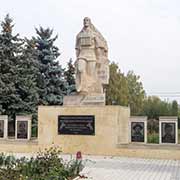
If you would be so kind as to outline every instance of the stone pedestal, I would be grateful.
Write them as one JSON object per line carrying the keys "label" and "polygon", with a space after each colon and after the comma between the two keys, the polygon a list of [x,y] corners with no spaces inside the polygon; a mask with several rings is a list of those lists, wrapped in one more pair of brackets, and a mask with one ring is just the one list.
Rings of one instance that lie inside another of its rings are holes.
{"label": "stone pedestal", "polygon": [[159,140],[160,144],[178,144],[178,118],[176,117],[167,117],[163,116],[165,117],[160,117],[159,120]]}
{"label": "stone pedestal", "polygon": [[147,117],[145,116],[132,116],[130,117],[129,126],[129,137],[130,143],[147,143]]}
{"label": "stone pedestal", "polygon": [[0,139],[6,139],[7,137],[8,122],[8,116],[6,115],[0,115]]}
{"label": "stone pedestal", "polygon": [[31,136],[31,118],[33,117],[29,116],[16,116],[16,120],[15,135],[15,139],[22,140],[30,140]]}
{"label": "stone pedestal", "polygon": [[61,147],[64,154],[65,153],[69,153],[74,154],[80,150],[83,154],[109,155],[113,154],[118,150],[117,145],[120,144],[128,144],[129,139],[128,136],[128,124],[130,113],[129,107],[113,106],[50,106],[40,106],[38,109],[38,142],[40,146],[43,145],[49,146],[53,144]]}
{"label": "stone pedestal", "polygon": [[104,106],[105,104],[105,94],[92,94],[90,95],[77,95],[65,96],[63,101],[63,105],[66,106],[98,106],[96,105]]}

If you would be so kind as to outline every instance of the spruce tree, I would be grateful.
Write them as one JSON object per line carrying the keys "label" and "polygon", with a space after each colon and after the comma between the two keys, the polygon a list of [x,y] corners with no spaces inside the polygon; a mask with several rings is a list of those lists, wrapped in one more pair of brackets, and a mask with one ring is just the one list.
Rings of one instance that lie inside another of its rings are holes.
{"label": "spruce tree", "polygon": [[34,39],[36,43],[36,50],[38,55],[39,71],[40,72],[37,78],[37,82],[39,95],[39,105],[61,105],[63,102],[63,96],[67,93],[67,89],[68,87],[63,77],[63,70],[59,64],[57,60],[58,56],[60,55],[59,50],[54,44],[58,36],[52,37],[53,32],[54,31],[49,28],[45,29],[41,27],[38,29],[36,28],[37,37],[34,38]]}
{"label": "spruce tree", "polygon": [[20,109],[19,110],[21,114],[36,114],[39,97],[37,89],[37,84],[36,80],[38,75],[38,65],[35,52],[34,49],[35,43],[31,40],[25,39],[25,43],[23,48],[20,60],[18,64],[17,75],[18,73],[18,80],[16,86],[17,93],[18,93],[22,101],[23,102],[19,105]]}
{"label": "spruce tree", "polygon": [[[0,36],[0,113],[8,115],[11,122],[14,126],[15,115],[25,115],[29,114],[34,116],[32,117],[36,117],[37,111],[38,99],[38,95],[36,82],[38,71],[38,64],[36,59],[37,55],[35,54],[34,47],[34,42],[26,40],[20,39],[18,34],[13,36],[13,22],[11,18],[7,15],[1,25],[2,29]],[[33,121],[34,123],[34,118]]]}
{"label": "spruce tree", "polygon": [[10,116],[14,118],[15,114],[19,112],[20,106],[19,106],[22,102],[21,98],[16,89],[18,81],[18,72],[17,74],[18,68],[18,64],[21,58],[22,46],[23,43],[18,34],[14,35],[13,34],[13,27],[14,27],[12,19],[7,14],[4,20],[1,24],[2,30],[0,34],[0,98],[1,112]]}
{"label": "spruce tree", "polygon": [[68,94],[71,94],[76,91],[75,84],[75,68],[72,62],[72,60],[71,58],[67,64],[67,67],[64,73],[64,77],[66,81],[67,82],[69,87],[68,88]]}
{"label": "spruce tree", "polygon": [[37,136],[37,110],[39,99],[39,97],[37,85],[37,78],[39,73],[37,57],[36,51],[34,50],[35,44],[36,43],[32,40],[25,39],[25,43],[22,54],[20,63],[19,64],[18,72],[19,76],[18,85],[17,87],[18,95],[19,93],[22,100],[21,109],[21,114],[31,114],[32,116],[32,136]]}

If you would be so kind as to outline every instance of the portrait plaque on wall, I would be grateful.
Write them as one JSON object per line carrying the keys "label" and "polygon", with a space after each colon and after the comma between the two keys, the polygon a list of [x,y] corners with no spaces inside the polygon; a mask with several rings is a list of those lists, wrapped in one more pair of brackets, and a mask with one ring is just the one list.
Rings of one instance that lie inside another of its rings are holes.
{"label": "portrait plaque on wall", "polygon": [[28,137],[28,121],[17,121],[17,139],[27,139]]}
{"label": "portrait plaque on wall", "polygon": [[0,120],[0,138],[4,138],[4,120]]}
{"label": "portrait plaque on wall", "polygon": [[58,134],[61,135],[95,135],[95,117],[92,115],[74,115],[72,116],[68,115],[62,115],[58,116]]}
{"label": "portrait plaque on wall", "polygon": [[144,122],[131,122],[131,142],[142,142],[146,141],[144,139]]}
{"label": "portrait plaque on wall", "polygon": [[176,124],[175,123],[167,122],[162,122],[161,128],[163,129],[161,129],[162,133],[162,143],[176,143],[176,127],[175,129]]}

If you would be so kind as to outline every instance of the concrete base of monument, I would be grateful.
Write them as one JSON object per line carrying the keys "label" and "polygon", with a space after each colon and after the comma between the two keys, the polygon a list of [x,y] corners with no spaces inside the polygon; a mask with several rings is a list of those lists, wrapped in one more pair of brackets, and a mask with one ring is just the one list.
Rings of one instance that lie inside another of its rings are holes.
{"label": "concrete base of monument", "polygon": [[40,106],[38,110],[38,145],[53,145],[51,144],[59,145],[62,149],[63,153],[70,153],[74,154],[78,151],[82,151],[83,154],[95,154],[102,155],[107,154],[111,155],[117,150],[116,146],[120,143],[125,144],[129,142],[128,130],[129,126],[128,121],[129,121],[130,111],[128,107],[114,106]]}
{"label": "concrete base of monument", "polygon": [[75,95],[65,96],[63,101],[63,105],[68,106],[104,106],[105,104],[105,94],[94,94],[88,95],[79,94]]}

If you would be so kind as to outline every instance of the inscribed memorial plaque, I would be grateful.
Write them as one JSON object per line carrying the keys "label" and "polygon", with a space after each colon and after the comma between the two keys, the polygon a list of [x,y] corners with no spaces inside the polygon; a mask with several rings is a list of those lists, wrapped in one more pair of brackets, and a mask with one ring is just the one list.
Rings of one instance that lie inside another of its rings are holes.
{"label": "inscribed memorial plaque", "polygon": [[65,115],[61,115],[63,116],[58,116],[58,134],[63,135],[95,135],[95,117],[90,115],[84,115],[80,116],[75,115],[71,116]]}
{"label": "inscribed memorial plaque", "polygon": [[28,137],[28,121],[17,121],[17,138],[20,139],[27,139]]}
{"label": "inscribed memorial plaque", "polygon": [[144,122],[131,122],[131,141],[134,142],[144,142]]}
{"label": "inscribed memorial plaque", "polygon": [[162,143],[175,143],[176,141],[176,134],[175,123],[171,123],[163,122],[161,128],[162,126]]}

